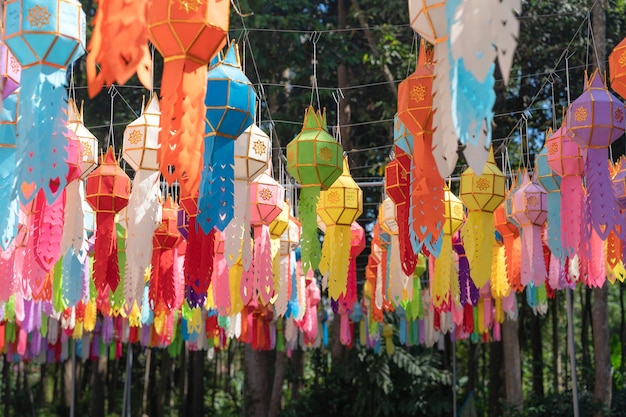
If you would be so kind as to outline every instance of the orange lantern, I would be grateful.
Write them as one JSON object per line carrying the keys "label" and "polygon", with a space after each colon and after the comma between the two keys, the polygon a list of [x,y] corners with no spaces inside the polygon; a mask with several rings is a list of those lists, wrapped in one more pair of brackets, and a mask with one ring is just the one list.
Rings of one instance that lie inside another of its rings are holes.
{"label": "orange lantern", "polygon": [[178,206],[170,197],[166,201],[163,206],[162,215],[162,221],[154,233],[153,240],[152,265],[150,281],[150,287],[149,296],[151,303],[151,307],[156,314],[178,309],[182,303],[182,297],[178,300],[177,295],[182,295],[182,289],[178,288],[183,286],[183,282],[176,282],[176,277],[174,273],[174,255],[175,249],[180,241],[180,233],[177,226]]}
{"label": "orange lantern", "polygon": [[178,179],[183,195],[193,196],[199,185],[203,145],[207,66],[210,61],[225,44],[229,23],[230,2],[223,0],[155,0],[150,9],[148,20],[148,28],[150,40],[165,59],[161,88],[162,99],[161,104],[162,110],[159,139],[161,146],[159,150],[160,169],[165,179],[171,184]]}

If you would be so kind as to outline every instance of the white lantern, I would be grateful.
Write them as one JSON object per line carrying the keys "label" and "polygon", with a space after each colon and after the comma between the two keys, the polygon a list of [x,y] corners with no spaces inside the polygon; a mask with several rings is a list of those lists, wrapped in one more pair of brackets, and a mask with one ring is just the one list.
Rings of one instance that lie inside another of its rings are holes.
{"label": "white lantern", "polygon": [[131,122],[125,129],[123,139],[123,159],[130,165],[134,171],[141,170],[155,171],[159,170],[159,165],[157,156],[159,145],[158,140],[160,116],[160,108],[157,96],[154,93],[142,111],[140,117]]}
{"label": "white lantern", "polygon": [[80,178],[85,179],[98,165],[98,155],[99,151],[97,138],[84,126],[83,119],[83,106],[79,112],[76,104],[71,97],[68,101],[68,129],[75,133],[82,146],[83,155],[83,159],[81,167],[81,173]]}
{"label": "white lantern", "polygon": [[389,198],[384,199],[379,209],[379,215],[378,219],[381,227],[384,231],[392,235],[398,234],[398,227],[396,211],[396,206],[394,202]]}
{"label": "white lantern", "polygon": [[243,132],[235,141],[235,160],[234,165],[235,179],[246,180],[252,181],[267,169],[269,161],[271,143],[269,136],[262,131],[256,124],[253,124]]}

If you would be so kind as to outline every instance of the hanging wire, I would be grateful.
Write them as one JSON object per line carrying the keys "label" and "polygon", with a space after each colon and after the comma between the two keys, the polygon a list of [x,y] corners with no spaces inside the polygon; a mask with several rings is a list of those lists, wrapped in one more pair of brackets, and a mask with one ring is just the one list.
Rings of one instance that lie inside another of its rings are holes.
{"label": "hanging wire", "polygon": [[317,68],[318,61],[317,60],[317,44],[321,37],[321,32],[314,32],[311,36],[311,41],[313,45],[313,72],[312,87],[313,87],[311,95],[310,105],[312,106],[314,97],[315,96],[317,100],[317,107],[319,111],[321,109],[319,93],[318,85]]}
{"label": "hanging wire", "polygon": [[343,146],[341,134],[340,113],[340,104],[341,100],[345,98],[344,94],[341,88],[337,88],[335,92],[331,93],[336,104],[336,117],[337,121],[334,130],[334,134],[335,140]]}
{"label": "hanging wire", "polygon": [[74,66],[74,62],[72,62],[70,68],[70,76],[69,91],[69,95],[76,104],[75,87]]}
{"label": "hanging wire", "polygon": [[548,80],[550,84],[551,89],[552,109],[552,126],[554,132],[556,129],[556,104],[555,95],[554,82],[555,82],[554,78],[554,74],[550,74],[548,77]]}
{"label": "hanging wire", "polygon": [[412,60],[407,60],[407,66],[406,77],[407,79],[410,74],[412,69],[418,66],[417,65],[418,60],[419,56],[419,41],[418,36],[416,32],[413,32],[413,37],[409,57],[413,57],[414,52],[415,54],[415,66],[412,68]]}
{"label": "hanging wire", "polygon": [[155,52],[155,48],[153,44],[150,44],[151,50],[151,57],[152,61],[151,70],[151,74],[150,97],[152,97],[154,93],[154,85],[155,81],[154,72]]}
{"label": "hanging wire", "polygon": [[115,97],[119,94],[113,83],[109,88],[108,92],[110,95],[110,117],[109,130],[107,148],[111,146],[115,154],[115,147],[114,130],[113,126],[114,120],[114,103]]}

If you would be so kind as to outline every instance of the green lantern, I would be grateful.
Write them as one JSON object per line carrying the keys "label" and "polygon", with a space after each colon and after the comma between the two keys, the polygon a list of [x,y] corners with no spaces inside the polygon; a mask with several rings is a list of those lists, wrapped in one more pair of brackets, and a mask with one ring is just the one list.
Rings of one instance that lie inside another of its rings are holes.
{"label": "green lantern", "polygon": [[302,239],[301,244],[303,265],[305,270],[318,268],[320,257],[320,248],[317,231],[316,208],[321,189],[328,189],[343,172],[343,148],[328,132],[325,112],[315,111],[311,105],[306,111],[301,132],[287,145],[287,170],[301,185],[299,214],[302,224]]}

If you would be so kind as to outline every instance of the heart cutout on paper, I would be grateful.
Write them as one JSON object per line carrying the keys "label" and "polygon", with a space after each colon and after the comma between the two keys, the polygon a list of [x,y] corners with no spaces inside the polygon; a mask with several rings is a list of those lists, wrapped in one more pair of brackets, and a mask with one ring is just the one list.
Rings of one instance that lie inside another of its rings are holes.
{"label": "heart cutout on paper", "polygon": [[36,188],[36,184],[33,182],[29,183],[23,182],[21,185],[21,189],[22,193],[26,200],[30,200]]}
{"label": "heart cutout on paper", "polygon": [[52,194],[56,194],[58,192],[60,185],[60,179],[61,178],[57,177],[53,179],[50,179],[49,184],[49,188],[52,193]]}

